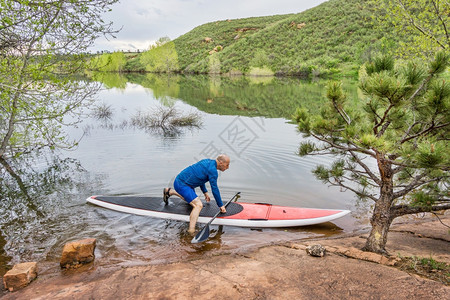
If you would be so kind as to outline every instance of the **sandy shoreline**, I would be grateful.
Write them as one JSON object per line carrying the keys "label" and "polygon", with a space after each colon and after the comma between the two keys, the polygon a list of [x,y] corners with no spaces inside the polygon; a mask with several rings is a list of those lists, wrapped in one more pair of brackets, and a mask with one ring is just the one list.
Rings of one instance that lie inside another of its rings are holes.
{"label": "sandy shoreline", "polygon": [[[88,266],[81,270],[40,276],[26,288],[12,293],[2,290],[0,294],[1,299],[209,299],[286,299],[290,297],[297,299],[449,299],[450,287],[442,282],[428,279],[389,265],[388,259],[378,264],[379,257],[367,257],[358,250],[364,245],[366,234],[360,235],[283,243],[263,247],[243,253],[228,254],[222,253],[217,255],[213,252],[200,258],[167,264],[119,267],[113,265],[100,267]],[[394,224],[391,229],[386,247],[394,260],[399,257],[411,256],[431,258],[437,261],[450,263],[450,229],[441,224],[436,217],[431,216],[420,220]],[[327,255],[322,258],[312,257],[306,254],[305,247],[313,244],[321,244],[327,248]],[[440,217],[444,223],[450,224],[449,214]]]}

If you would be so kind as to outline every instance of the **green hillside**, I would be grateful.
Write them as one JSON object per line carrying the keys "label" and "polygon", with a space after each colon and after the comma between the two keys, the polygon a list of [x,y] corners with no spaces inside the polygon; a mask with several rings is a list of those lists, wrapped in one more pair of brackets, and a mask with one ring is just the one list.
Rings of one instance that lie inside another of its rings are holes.
{"label": "green hillside", "polygon": [[323,76],[335,74],[356,74],[359,65],[372,55],[385,49],[396,46],[396,37],[391,34],[389,29],[375,29],[371,17],[377,12],[370,7],[369,0],[331,0],[304,12],[293,14],[216,21],[199,26],[174,40],[129,59],[123,68],[124,71],[174,72],[189,73],[205,73],[274,75]]}
{"label": "green hillside", "polygon": [[[374,51],[381,49],[387,32],[376,32],[373,28],[371,16],[373,12],[368,6],[368,1],[354,0],[331,0],[312,9],[296,14],[213,22],[198,27],[173,41],[177,51],[180,69],[184,71],[204,73],[211,72],[212,56],[216,56],[220,64],[220,73],[237,72],[249,73],[252,67],[267,68],[279,75],[307,75],[313,72],[318,74],[334,72],[348,65],[357,65]],[[219,45],[223,46],[223,50],[212,55],[208,53]],[[204,42],[206,37],[210,37],[213,41],[209,43]],[[252,28],[244,32],[237,31],[244,28]]]}

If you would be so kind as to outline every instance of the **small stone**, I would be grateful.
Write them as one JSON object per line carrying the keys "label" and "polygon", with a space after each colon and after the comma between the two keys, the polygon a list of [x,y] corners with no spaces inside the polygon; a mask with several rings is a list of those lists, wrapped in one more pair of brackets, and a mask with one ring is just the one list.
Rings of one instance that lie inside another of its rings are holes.
{"label": "small stone", "polygon": [[94,252],[96,245],[96,239],[90,238],[91,239],[86,239],[68,243],[64,246],[60,262],[60,266],[63,268],[75,268],[79,267],[83,264],[89,263],[93,261],[95,257]]}
{"label": "small stone", "polygon": [[312,245],[307,247],[306,250],[307,253],[312,256],[317,257],[323,257],[325,254],[326,250],[322,245],[318,244],[314,245]]}
{"label": "small stone", "polygon": [[21,263],[16,265],[3,276],[3,280],[4,286],[7,289],[11,292],[26,286],[33,280],[37,277],[37,262],[28,262],[26,263]]}

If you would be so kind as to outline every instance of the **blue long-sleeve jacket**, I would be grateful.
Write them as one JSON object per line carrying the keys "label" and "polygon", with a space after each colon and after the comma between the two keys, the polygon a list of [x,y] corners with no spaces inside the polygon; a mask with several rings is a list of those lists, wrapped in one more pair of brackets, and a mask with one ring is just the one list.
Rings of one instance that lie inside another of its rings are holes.
{"label": "blue long-sleeve jacket", "polygon": [[183,183],[193,188],[200,187],[203,193],[207,192],[206,188],[205,183],[209,181],[215,201],[220,208],[223,204],[217,182],[218,177],[217,164],[216,160],[210,159],[204,159],[186,168],[178,174],[177,178]]}

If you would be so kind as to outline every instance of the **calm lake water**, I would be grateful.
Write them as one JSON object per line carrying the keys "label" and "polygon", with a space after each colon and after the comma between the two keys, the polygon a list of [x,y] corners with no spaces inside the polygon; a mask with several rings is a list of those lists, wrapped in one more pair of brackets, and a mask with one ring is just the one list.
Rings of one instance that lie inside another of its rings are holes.
{"label": "calm lake water", "polygon": [[[90,114],[75,128],[67,129],[73,139],[81,139],[78,147],[72,151],[63,151],[55,155],[37,155],[16,163],[23,187],[3,170],[4,184],[2,190],[3,203],[1,207],[0,264],[4,267],[19,262],[34,260],[40,262],[43,271],[54,270],[59,261],[63,245],[67,242],[88,237],[97,238],[96,265],[156,263],[219,252],[241,251],[252,247],[275,242],[340,234],[357,230],[367,226],[367,220],[355,205],[352,193],[324,185],[312,175],[311,170],[318,164],[331,164],[332,158],[323,156],[299,157],[296,153],[302,137],[288,119],[299,105],[304,105],[314,110],[319,109],[324,100],[326,81],[309,82],[296,79],[184,76],[134,76],[126,78],[114,75],[100,78],[107,88],[99,94],[96,105],[106,107],[112,114],[109,118],[99,119]],[[281,205],[318,208],[349,209],[354,213],[331,223],[305,227],[276,229],[255,229],[211,226],[216,231],[208,242],[198,245],[191,245],[186,223],[125,214],[86,204],[85,199],[92,194],[161,196],[163,187],[171,186],[176,174],[187,166],[205,157],[214,157],[220,153],[227,153],[231,158],[230,169],[220,174],[219,183],[223,199],[227,200],[240,190],[242,202],[264,202]],[[137,115],[149,114],[171,105],[181,114],[198,113],[202,122],[201,128],[184,128],[174,135],[144,129],[132,123]],[[345,82],[345,88],[350,97],[356,96],[357,91],[355,82]]]}

